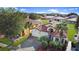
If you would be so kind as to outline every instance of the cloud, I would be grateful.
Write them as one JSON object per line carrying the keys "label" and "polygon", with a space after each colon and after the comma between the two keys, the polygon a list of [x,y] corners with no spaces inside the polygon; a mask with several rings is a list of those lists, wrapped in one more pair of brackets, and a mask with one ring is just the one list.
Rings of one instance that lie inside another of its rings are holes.
{"label": "cloud", "polygon": [[20,9],[16,8],[14,9],[18,10],[22,12],[26,12],[26,9],[22,8]]}
{"label": "cloud", "polygon": [[69,14],[66,12],[58,12],[61,14]]}
{"label": "cloud", "polygon": [[79,12],[76,13],[79,15]]}
{"label": "cloud", "polygon": [[71,8],[67,10],[72,10],[70,11],[75,10],[75,8]]}
{"label": "cloud", "polygon": [[68,14],[66,11],[68,10],[64,9],[63,12],[56,9],[51,9],[47,11],[50,13],[57,13],[64,14]]}
{"label": "cloud", "polygon": [[41,13],[39,14],[44,13],[45,13],[47,12],[43,12],[39,11],[40,12],[34,12],[37,13]]}
{"label": "cloud", "polygon": [[67,10],[72,10],[70,11],[74,10],[77,10],[79,8],[71,8]]}
{"label": "cloud", "polygon": [[49,9],[48,12],[59,13],[59,11],[55,9]]}
{"label": "cloud", "polygon": [[24,8],[20,9],[21,12],[26,12],[26,9],[22,9]]}

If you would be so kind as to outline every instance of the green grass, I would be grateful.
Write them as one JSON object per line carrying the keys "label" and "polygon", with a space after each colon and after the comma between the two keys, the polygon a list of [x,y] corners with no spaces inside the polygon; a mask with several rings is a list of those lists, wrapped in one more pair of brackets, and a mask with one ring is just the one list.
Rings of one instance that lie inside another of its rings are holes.
{"label": "green grass", "polygon": [[74,36],[77,32],[77,30],[75,28],[75,24],[69,24],[67,25],[68,27],[68,32],[67,30],[68,39],[73,42],[75,42],[74,37]]}
{"label": "green grass", "polygon": [[[7,38],[2,38],[1,37],[0,42],[5,44],[10,45],[17,47],[17,46],[25,41],[29,36],[25,36],[18,38],[16,41],[12,42]],[[0,47],[0,51],[10,51],[10,49],[6,47]]]}
{"label": "green grass", "polygon": [[5,37],[6,38],[0,38],[0,42],[8,45],[11,45],[12,43],[9,39]]}
{"label": "green grass", "polygon": [[10,51],[10,49],[6,47],[2,47],[1,46],[0,51]]}
{"label": "green grass", "polygon": [[49,21],[47,20],[41,20],[44,25],[45,23],[45,25],[49,23]]}

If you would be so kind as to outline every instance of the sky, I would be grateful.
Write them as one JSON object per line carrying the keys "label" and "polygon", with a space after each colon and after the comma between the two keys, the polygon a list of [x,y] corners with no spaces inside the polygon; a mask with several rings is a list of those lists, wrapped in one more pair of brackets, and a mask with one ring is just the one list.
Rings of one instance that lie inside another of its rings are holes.
{"label": "sky", "polygon": [[39,14],[44,13],[54,13],[67,14],[72,12],[75,13],[79,14],[79,7],[16,7],[16,9],[22,12],[31,13],[41,13]]}

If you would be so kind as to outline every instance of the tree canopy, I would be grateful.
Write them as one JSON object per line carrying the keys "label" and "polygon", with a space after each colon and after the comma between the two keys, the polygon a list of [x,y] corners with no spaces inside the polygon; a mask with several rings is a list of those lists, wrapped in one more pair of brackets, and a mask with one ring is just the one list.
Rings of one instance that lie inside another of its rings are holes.
{"label": "tree canopy", "polygon": [[24,28],[26,22],[24,14],[18,11],[15,10],[17,9],[11,8],[0,8],[0,13],[1,11],[0,18],[0,33],[5,35],[9,37],[12,36],[16,36],[14,35],[20,34],[20,33]]}
{"label": "tree canopy", "polygon": [[30,13],[32,14],[29,14],[29,18],[35,20],[40,18],[40,15],[34,13]]}
{"label": "tree canopy", "polygon": [[75,15],[78,16],[76,13],[69,13],[67,16]]}

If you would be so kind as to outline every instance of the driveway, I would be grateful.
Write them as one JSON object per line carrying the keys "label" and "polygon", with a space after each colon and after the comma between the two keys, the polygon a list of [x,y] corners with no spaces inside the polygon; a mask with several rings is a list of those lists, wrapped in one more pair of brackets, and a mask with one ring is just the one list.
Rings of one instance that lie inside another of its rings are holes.
{"label": "driveway", "polygon": [[[40,43],[37,39],[36,37],[31,36],[30,38],[23,43],[21,44],[21,48],[25,48],[32,47],[36,50],[36,49],[40,44]],[[27,50],[26,49],[26,51],[27,51]]]}

